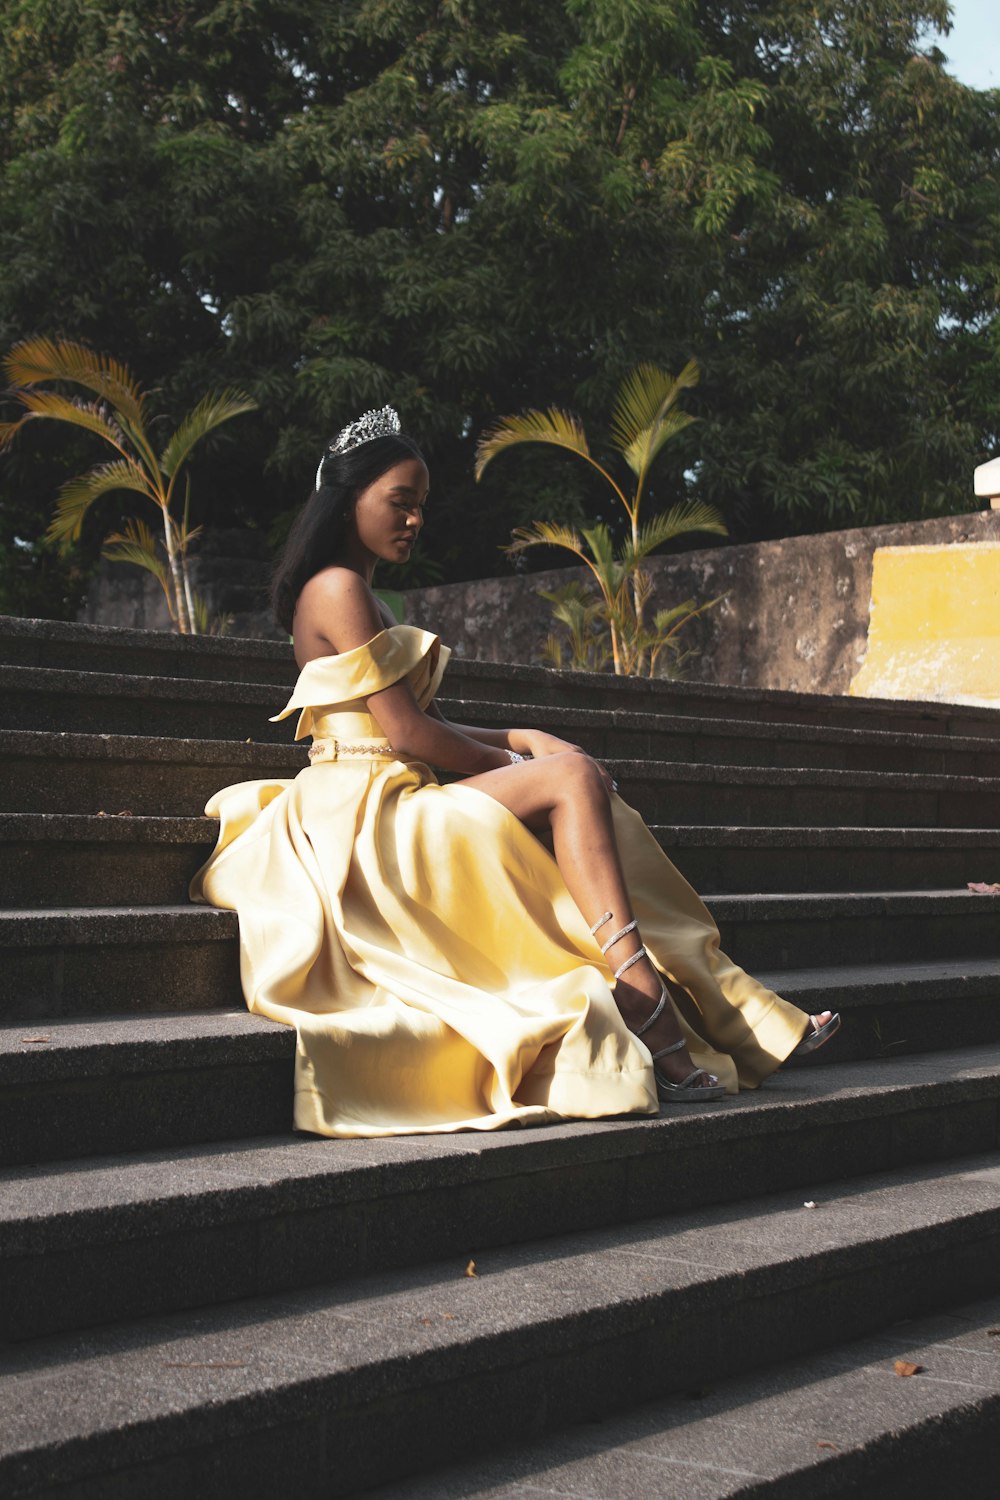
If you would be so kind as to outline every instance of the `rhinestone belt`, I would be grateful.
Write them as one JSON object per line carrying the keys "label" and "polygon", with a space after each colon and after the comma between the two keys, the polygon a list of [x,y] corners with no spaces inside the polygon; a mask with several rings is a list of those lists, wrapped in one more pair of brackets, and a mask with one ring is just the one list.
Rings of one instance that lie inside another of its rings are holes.
{"label": "rhinestone belt", "polygon": [[352,758],[356,759],[390,760],[399,758],[392,746],[385,741],[346,743],[332,739],[314,741],[308,753],[310,763]]}

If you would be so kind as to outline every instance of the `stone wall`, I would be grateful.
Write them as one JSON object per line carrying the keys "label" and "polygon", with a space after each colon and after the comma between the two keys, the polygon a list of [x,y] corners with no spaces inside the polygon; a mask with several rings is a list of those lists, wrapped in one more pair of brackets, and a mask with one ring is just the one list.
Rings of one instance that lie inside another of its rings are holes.
{"label": "stone wall", "polygon": [[[223,622],[225,635],[282,640],[287,638],[271,619],[266,600],[272,560],[263,534],[242,527],[207,531],[197,544],[191,567],[192,588],[206,600],[215,629]],[[82,622],[151,630],[172,629],[161,586],[150,574],[133,566],[102,561],[91,582],[85,603],[77,618]]]}
{"label": "stone wall", "polygon": [[[750,545],[712,548],[650,559],[655,583],[654,607],[665,607],[692,597],[702,601],[725,593],[724,601],[685,628],[687,643],[698,645],[698,655],[686,664],[685,675],[692,680],[797,691],[845,693],[865,653],[871,587],[872,555],[876,548],[945,542],[1000,541],[1000,512],[984,511],[958,517],[821,534]],[[546,573],[413,590],[406,593],[407,621],[433,629],[461,655],[491,661],[535,661],[549,629],[549,605],[536,594],[582,574],[582,569],[564,569]]]}
{"label": "stone wall", "polygon": [[[982,511],[963,516],[831,533],[743,546],[723,546],[650,559],[655,586],[654,607],[665,607],[691,597],[701,601],[724,593],[723,602],[685,628],[687,643],[698,648],[685,673],[692,680],[798,691],[845,693],[865,652],[871,589],[872,554],[876,548],[949,542],[1000,541],[1000,512]],[[406,591],[406,621],[435,630],[461,656],[497,662],[537,662],[550,625],[549,606],[537,593],[583,574],[575,568]],[[282,639],[264,606],[269,563],[260,534],[226,530],[206,536],[195,566],[196,587],[208,597],[212,613],[232,616],[228,634]],[[169,627],[156,581],[126,566],[102,565],[80,618],[95,623],[157,629]]]}

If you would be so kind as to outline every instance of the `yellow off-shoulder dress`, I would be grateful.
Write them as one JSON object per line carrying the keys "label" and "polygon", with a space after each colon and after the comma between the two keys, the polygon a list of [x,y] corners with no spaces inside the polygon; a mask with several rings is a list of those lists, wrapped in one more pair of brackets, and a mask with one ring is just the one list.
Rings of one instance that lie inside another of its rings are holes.
{"label": "yellow off-shoulder dress", "polygon": [[[226,787],[210,799],[205,812],[221,822],[217,847],[190,885],[192,898],[239,913],[242,985],[250,1011],[297,1028],[294,1127],[334,1138],[439,1132],[659,1111],[647,1047],[627,1030],[613,1001],[611,973],[547,850],[500,802],[459,782],[440,786],[428,766],[394,758],[364,700],[406,676],[424,709],[438,688],[450,653],[432,633],[398,624],[353,651],[308,662],[278,720],[300,710],[296,739],[313,736],[312,763],[292,780],[259,780]],[[703,903],[666,858],[636,812],[614,797],[615,826],[634,909],[650,956],[691,998],[681,1019],[695,1063],[717,1073],[730,1091],[755,1086],[782,1062],[808,1029],[807,1016],[752,979],[720,952],[718,931]]]}

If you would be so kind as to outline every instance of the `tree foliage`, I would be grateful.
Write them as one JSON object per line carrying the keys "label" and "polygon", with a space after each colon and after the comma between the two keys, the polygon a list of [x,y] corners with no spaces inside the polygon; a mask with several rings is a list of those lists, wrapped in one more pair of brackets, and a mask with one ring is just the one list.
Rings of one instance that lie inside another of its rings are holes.
{"label": "tree foliage", "polygon": [[[676,369],[692,353],[703,373],[690,407],[702,420],[665,450],[647,501],[653,513],[685,498],[719,505],[740,539],[966,508],[972,466],[997,446],[1000,127],[997,96],[958,85],[923,38],[947,20],[946,0],[900,3],[769,0],[249,0],[0,0],[0,345],[38,335],[112,351],[158,396],[166,424],[176,426],[197,390],[229,384],[251,391],[261,412],[195,460],[197,521],[279,530],[307,492],[320,443],[363,408],[394,401],[432,460],[433,508],[425,544],[450,578],[496,572],[510,529],[544,513],[570,526],[594,511],[600,484],[528,453],[513,455],[477,489],[472,478],[474,436],[502,413],[556,403],[573,409],[596,435],[625,370],[639,359]],[[57,484],[91,456],[83,432],[55,452],[27,437],[0,469],[0,607],[70,610],[80,583],[40,541]],[[110,500],[94,509],[83,538],[92,555],[115,516]]]}

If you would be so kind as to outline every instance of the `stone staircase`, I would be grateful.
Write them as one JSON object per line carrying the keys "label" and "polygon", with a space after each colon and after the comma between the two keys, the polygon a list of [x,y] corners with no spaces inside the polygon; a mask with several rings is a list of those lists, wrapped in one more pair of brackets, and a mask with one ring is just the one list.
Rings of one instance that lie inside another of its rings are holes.
{"label": "stone staircase", "polygon": [[[374,1492],[386,1499],[666,1496],[995,1496],[1000,1358],[1000,898],[969,894],[967,880],[1000,881],[1000,714],[956,706],[885,703],[582,676],[453,660],[442,707],[462,720],[548,724],[611,762],[627,795],[708,901],[732,954],[805,1008],[843,1011],[842,1037],[810,1065],[787,1068],[756,1095],[630,1120],[478,1135],[332,1143],[290,1133],[293,1035],[241,1009],[235,916],[186,904],[186,881],[214,842],[201,805],[227,781],[298,771],[306,753],[268,720],[296,675],[283,646],[0,619],[0,842],[0,1495],[96,1500],[174,1495],[313,1498]],[[925,1367],[912,1378],[895,1374],[897,1357]]]}

